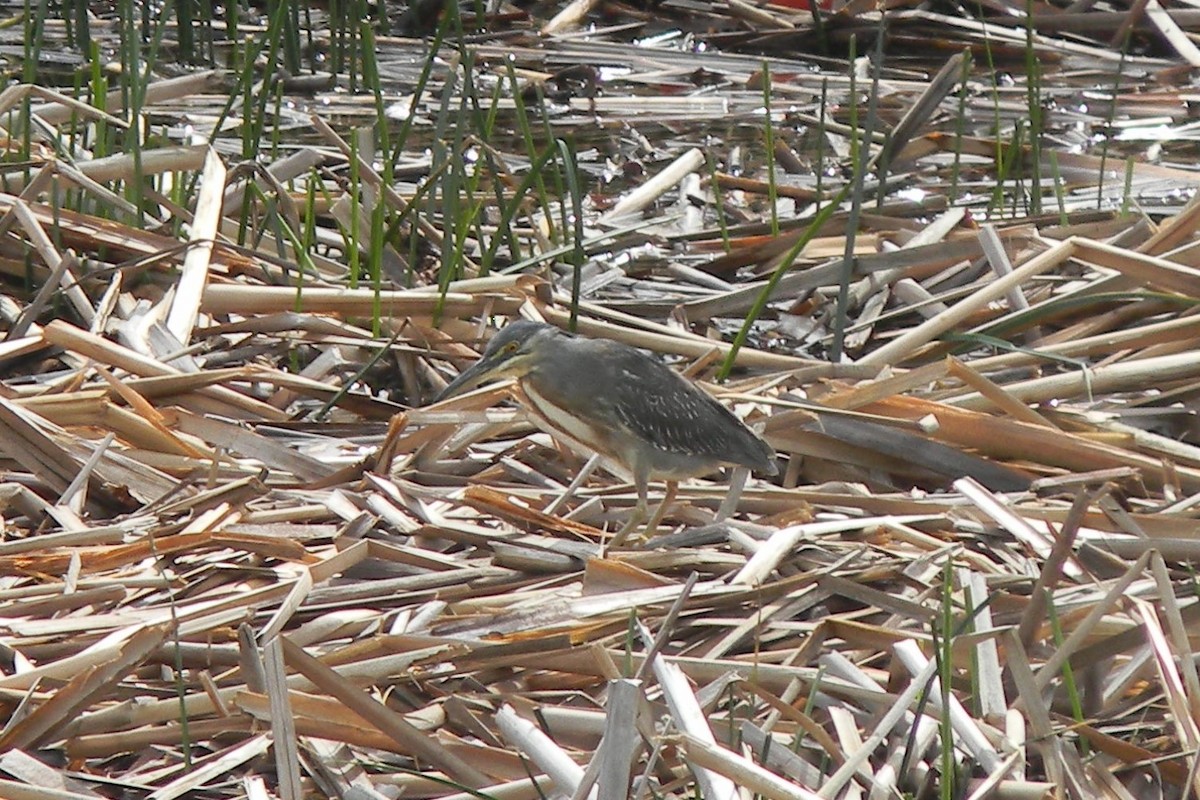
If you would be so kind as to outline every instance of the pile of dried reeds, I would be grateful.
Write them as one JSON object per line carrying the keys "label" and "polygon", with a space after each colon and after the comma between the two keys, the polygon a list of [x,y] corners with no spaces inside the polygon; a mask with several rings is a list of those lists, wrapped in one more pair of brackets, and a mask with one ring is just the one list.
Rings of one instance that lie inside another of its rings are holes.
{"label": "pile of dried reeds", "polygon": [[[27,83],[0,93],[10,158],[0,199],[2,480],[0,797],[12,798],[176,797],[702,798],[1173,798],[1199,791],[1200,681],[1190,641],[1200,621],[1196,583],[1200,354],[1195,151],[1185,67],[1199,65],[1196,11],[1037,13],[1036,19],[951,17],[905,2],[886,16],[891,49],[910,41],[977,49],[976,57],[892,59],[857,75],[845,59],[846,37],[882,30],[874,4],[853,3],[828,16],[732,0],[718,8],[671,0],[653,21],[629,17],[584,39],[573,26],[596,5],[572,5],[544,29],[505,6],[489,36],[441,39],[442,61],[419,71],[429,40],[379,38],[373,66],[378,98],[327,88],[305,96],[269,80],[247,96],[279,90],[280,103],[243,105],[226,72],[193,72],[99,98]],[[658,352],[763,430],[787,466],[780,479],[751,481],[730,519],[716,514],[726,490],[718,479],[686,483],[659,536],[624,550],[605,546],[636,500],[621,474],[555,446],[500,387],[429,407],[427,400],[476,354],[497,322],[523,315]],[[1001,64],[1022,54],[1042,64],[1038,141],[1021,140],[1027,85],[988,79],[983,50]],[[414,137],[382,155],[362,132],[386,104]],[[159,130],[159,146],[103,155],[103,130]],[[469,133],[480,96],[524,151]],[[819,34],[834,53],[816,64],[761,56]],[[1163,38],[1138,56],[1103,43],[1115,25]],[[689,29],[729,49],[687,52],[682,36],[632,41],[658,27]],[[244,159],[235,133],[262,124],[263,147]],[[314,48],[340,41],[315,11]],[[1111,136],[1112,153],[1078,146],[1096,131]],[[198,144],[185,138],[213,123],[228,133]]]}

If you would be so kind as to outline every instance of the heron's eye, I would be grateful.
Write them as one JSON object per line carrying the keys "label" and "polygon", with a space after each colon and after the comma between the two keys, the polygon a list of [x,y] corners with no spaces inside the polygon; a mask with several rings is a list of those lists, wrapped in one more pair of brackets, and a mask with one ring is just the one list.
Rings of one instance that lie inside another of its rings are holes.
{"label": "heron's eye", "polygon": [[503,351],[506,354],[511,354],[516,352],[518,348],[518,343],[514,342],[510,342],[504,346]]}

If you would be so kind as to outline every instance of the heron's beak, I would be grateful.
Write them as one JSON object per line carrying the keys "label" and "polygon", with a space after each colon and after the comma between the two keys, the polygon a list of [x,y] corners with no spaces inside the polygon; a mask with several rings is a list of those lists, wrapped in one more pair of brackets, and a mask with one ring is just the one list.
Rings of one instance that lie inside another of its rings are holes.
{"label": "heron's beak", "polygon": [[460,373],[458,377],[445,387],[443,391],[435,398],[434,402],[438,402],[473,389],[494,378],[504,377],[504,368],[508,365],[503,361],[498,362],[493,359],[481,358],[470,367]]}

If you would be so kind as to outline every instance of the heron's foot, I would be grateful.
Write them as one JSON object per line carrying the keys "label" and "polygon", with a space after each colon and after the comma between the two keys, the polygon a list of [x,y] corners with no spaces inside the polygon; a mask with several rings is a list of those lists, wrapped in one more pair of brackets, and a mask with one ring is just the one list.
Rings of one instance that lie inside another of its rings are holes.
{"label": "heron's foot", "polygon": [[633,536],[636,542],[644,541],[648,536],[645,532],[634,535],[637,528],[647,518],[647,510],[641,506],[637,506],[626,522],[613,536],[606,545],[606,549],[612,549],[621,547]]}
{"label": "heron's foot", "polygon": [[659,526],[669,510],[676,497],[678,488],[678,482],[669,480],[666,484],[666,491],[661,502],[658,505],[650,519],[643,534],[644,540],[648,540],[654,537]]}
{"label": "heron's foot", "polygon": [[654,537],[657,533],[658,529],[668,510],[673,498],[668,497],[659,504],[654,513],[648,521],[644,530],[641,534],[642,541],[646,541]]}
{"label": "heron's foot", "polygon": [[[673,499],[673,491],[656,508],[653,515],[648,515],[648,511],[643,505],[636,508],[625,524],[608,543],[608,548],[620,547],[631,539],[636,543],[644,543],[655,536],[661,523],[665,516]],[[640,531],[635,530],[645,520],[649,517],[644,529]]]}

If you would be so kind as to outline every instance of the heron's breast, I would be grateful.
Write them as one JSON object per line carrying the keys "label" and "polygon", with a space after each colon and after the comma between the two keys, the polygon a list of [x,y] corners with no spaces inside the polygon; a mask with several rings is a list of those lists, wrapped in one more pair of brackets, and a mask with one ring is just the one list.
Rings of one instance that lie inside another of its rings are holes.
{"label": "heron's breast", "polygon": [[537,391],[532,381],[522,381],[521,387],[529,404],[529,408],[550,430],[549,432],[563,434],[581,444],[598,451],[605,455],[614,455],[614,443],[612,431],[592,424],[580,416],[563,409]]}

